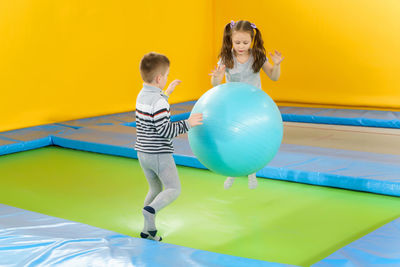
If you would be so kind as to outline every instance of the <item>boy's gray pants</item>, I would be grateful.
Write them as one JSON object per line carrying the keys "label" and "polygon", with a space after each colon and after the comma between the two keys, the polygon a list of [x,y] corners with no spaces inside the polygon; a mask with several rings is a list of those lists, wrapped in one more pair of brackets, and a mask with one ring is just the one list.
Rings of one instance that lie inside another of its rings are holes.
{"label": "boy's gray pants", "polygon": [[172,153],[156,154],[137,152],[139,161],[146,178],[149,184],[149,191],[145,199],[144,206],[151,206],[157,212],[175,200],[179,196],[181,189],[180,181],[178,175],[176,165],[174,161]]}

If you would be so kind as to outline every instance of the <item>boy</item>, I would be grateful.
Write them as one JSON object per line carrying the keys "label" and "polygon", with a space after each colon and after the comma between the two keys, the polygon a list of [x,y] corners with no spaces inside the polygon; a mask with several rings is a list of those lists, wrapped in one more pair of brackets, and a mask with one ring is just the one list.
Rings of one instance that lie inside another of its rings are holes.
{"label": "boy", "polygon": [[169,85],[164,94],[162,90],[166,85],[169,72],[169,68],[170,62],[166,56],[156,53],[147,53],[142,59],[140,63],[140,71],[143,81],[143,87],[138,95],[136,105],[137,140],[135,146],[140,164],[147,179],[149,184],[149,191],[145,199],[144,206],[142,212],[144,216],[144,227],[140,237],[158,241],[162,241],[161,237],[156,235],[157,232],[155,222],[156,213],[163,208],[175,200],[180,195],[180,183],[175,163],[172,155],[173,151],[172,138],[177,136],[186,132],[192,127],[202,124],[202,114],[193,114],[186,120],[172,123],[170,120],[170,113],[168,101],[168,96],[173,92],[175,88],[181,81],[175,80]]}

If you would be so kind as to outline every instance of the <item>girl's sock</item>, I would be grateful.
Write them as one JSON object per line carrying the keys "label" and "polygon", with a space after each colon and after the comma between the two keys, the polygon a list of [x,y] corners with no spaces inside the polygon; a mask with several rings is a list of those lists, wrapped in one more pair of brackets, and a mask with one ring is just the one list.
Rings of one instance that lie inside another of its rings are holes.
{"label": "girl's sock", "polygon": [[233,184],[235,178],[233,177],[227,177],[227,178],[224,183],[224,189],[229,189]]}
{"label": "girl's sock", "polygon": [[258,182],[256,177],[256,173],[252,173],[254,174],[248,175],[248,185],[249,189],[254,189],[258,186]]}

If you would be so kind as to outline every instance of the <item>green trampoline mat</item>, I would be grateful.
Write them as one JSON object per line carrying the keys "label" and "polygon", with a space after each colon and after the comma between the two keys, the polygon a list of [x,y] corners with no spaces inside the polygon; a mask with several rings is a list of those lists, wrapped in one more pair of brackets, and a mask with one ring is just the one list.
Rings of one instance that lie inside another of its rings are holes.
{"label": "green trampoline mat", "polygon": [[[182,192],[178,199],[159,213],[157,219],[159,234],[164,237],[164,242],[204,250],[243,257],[303,266],[308,266],[322,259],[342,247],[400,216],[400,198],[380,195],[259,178],[259,187],[254,190],[247,189],[247,178],[238,178],[231,189],[223,190],[224,177],[205,170],[179,166],[178,170],[182,185]],[[7,155],[0,157],[0,200],[3,204],[83,223],[137,237],[143,225],[141,210],[148,187],[137,160],[119,157],[52,147],[47,147],[30,151]]]}

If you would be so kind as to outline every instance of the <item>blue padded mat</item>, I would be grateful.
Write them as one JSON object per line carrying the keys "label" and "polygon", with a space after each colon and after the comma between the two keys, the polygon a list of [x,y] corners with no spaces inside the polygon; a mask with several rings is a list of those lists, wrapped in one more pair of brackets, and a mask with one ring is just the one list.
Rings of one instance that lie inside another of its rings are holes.
{"label": "blue padded mat", "polygon": [[[56,125],[68,127],[75,129],[79,129],[79,128],[91,126],[100,126],[119,125],[119,124],[123,125],[136,126],[135,119],[135,115],[134,111],[129,111],[131,112],[126,112],[120,113],[81,119],[67,121],[59,123],[56,123]],[[171,115],[175,117],[173,118],[175,121],[180,120],[187,118],[191,109],[196,101],[187,102],[175,104],[171,106]]]}
{"label": "blue padded mat", "polygon": [[0,155],[1,155],[38,148],[50,145],[52,144],[52,135],[62,134],[66,133],[71,132],[71,129],[64,127],[56,125],[42,125],[44,126],[39,126],[9,131],[0,133]]}
{"label": "blue padded mat", "polygon": [[71,132],[70,128],[57,125],[53,124],[48,124],[50,125],[45,125],[32,127],[3,132],[0,132],[0,139],[4,138],[5,139],[16,141],[32,141],[38,139],[44,138],[49,136]]}
{"label": "blue padded mat", "polygon": [[[400,128],[400,112],[388,111],[368,110],[319,108],[296,107],[279,106],[283,121],[326,124],[375,127],[392,128]],[[57,125],[69,127],[76,129],[89,126],[115,125],[120,124],[135,127],[135,115],[133,111],[128,112],[75,120],[59,123]],[[171,105],[171,121],[177,121],[187,119],[196,101],[190,101]]]}
{"label": "blue padded mat", "polygon": [[137,154],[134,149],[134,145],[136,140],[136,128],[120,125],[107,125],[103,126],[93,126],[85,128],[81,128],[69,133],[59,135],[52,138],[53,144],[62,147],[87,151],[100,153],[121,156],[133,158],[137,158]]}
{"label": "blue padded mat", "polygon": [[158,242],[131,237],[114,232],[75,222],[53,217],[0,204],[0,266],[7,266],[130,266],[163,266],[167,267],[184,266],[209,266],[244,267],[248,266],[271,267],[282,267],[287,265],[215,253]]}
{"label": "blue padded mat", "polygon": [[313,265],[313,267],[338,267],[359,266],[366,267],[387,266],[389,267],[400,266],[400,218],[397,219],[383,226],[369,234],[363,237],[340,249],[326,258]]}
{"label": "blue padded mat", "polygon": [[344,109],[318,108],[296,107],[289,107],[281,106],[280,109],[284,121],[298,122],[317,123],[330,124],[347,125],[390,128],[400,128],[400,112],[387,111],[369,110]]}
{"label": "blue padded mat", "polygon": [[44,137],[42,138],[29,141],[8,141],[2,142],[0,139],[0,156],[3,155],[34,149],[47,146],[52,145],[52,140],[51,136],[47,136],[49,137]]}
{"label": "blue padded mat", "polygon": [[127,123],[131,123],[135,121],[135,114],[132,110],[131,112],[129,112],[107,115],[103,116],[99,116],[88,118],[73,120],[60,123],[55,123],[58,125],[68,127],[75,129],[78,129],[84,127],[92,126],[113,125],[123,124]]}

